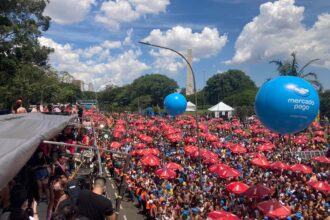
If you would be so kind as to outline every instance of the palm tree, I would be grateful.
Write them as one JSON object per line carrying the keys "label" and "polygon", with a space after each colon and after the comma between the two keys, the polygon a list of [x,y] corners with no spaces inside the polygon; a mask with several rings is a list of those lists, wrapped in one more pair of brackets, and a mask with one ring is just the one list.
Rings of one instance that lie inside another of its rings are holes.
{"label": "palm tree", "polygon": [[320,59],[315,59],[311,60],[308,62],[300,69],[297,61],[295,52],[294,52],[290,55],[293,57],[292,61],[287,61],[283,62],[278,60],[273,60],[268,63],[273,63],[277,66],[277,70],[280,76],[294,76],[302,78],[308,81],[317,89],[321,91],[323,88],[322,84],[319,82],[316,73],[312,72],[304,73],[305,68],[307,67],[314,62],[318,61]]}

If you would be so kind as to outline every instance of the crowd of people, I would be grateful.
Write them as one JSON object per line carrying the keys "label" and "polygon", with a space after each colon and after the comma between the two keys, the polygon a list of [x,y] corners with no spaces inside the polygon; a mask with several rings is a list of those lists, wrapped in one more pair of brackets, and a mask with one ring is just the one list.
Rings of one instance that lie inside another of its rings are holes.
{"label": "crowd of people", "polygon": [[[79,127],[68,127],[54,139],[61,142],[91,145],[95,138],[101,152],[102,160],[110,174],[119,183],[124,180],[126,196],[139,207],[146,219],[163,220],[184,220],[222,219],[316,219],[321,220],[329,218],[330,212],[329,180],[330,176],[329,164],[330,159],[326,156],[317,158],[308,155],[309,151],[327,152],[330,132],[329,127],[314,123],[311,127],[296,135],[278,135],[264,128],[256,118],[242,122],[238,119],[198,118],[198,125],[193,117],[181,116],[176,118],[164,117],[147,117],[131,114],[115,114],[105,115],[93,109],[84,112],[82,125],[96,128],[97,133],[96,137],[87,129]],[[14,180],[1,190],[0,203],[3,213],[0,219],[38,219],[38,204],[45,202],[48,207],[47,219],[114,219],[114,212],[111,201],[103,196],[106,188],[106,178],[96,176],[92,187],[85,186],[81,181],[77,181],[75,171],[77,167],[73,160],[73,153],[80,153],[85,150],[72,147],[41,144],[31,159]],[[124,160],[116,152],[128,153],[131,157],[128,172],[124,173]],[[263,202],[273,202],[273,210],[266,210],[260,207]],[[102,152],[102,149],[110,149],[112,153]],[[281,209],[282,213],[274,213],[277,208]],[[71,191],[77,186],[79,191]],[[302,156],[301,152],[305,152],[306,156]],[[316,187],[314,183],[322,183]],[[228,186],[234,184],[233,189]]]}
{"label": "crowd of people", "polygon": [[[108,146],[114,150],[126,152],[132,155],[131,164],[128,174],[123,174],[123,169],[114,164],[113,157],[108,157],[108,167],[120,176],[125,175],[129,194],[132,200],[138,203],[147,219],[155,219],[170,220],[183,219],[198,220],[210,218],[219,210],[234,214],[238,218],[218,218],[222,219],[269,219],[272,215],[258,208],[258,204],[263,201],[275,201],[289,211],[281,216],[274,213],[273,219],[326,219],[330,214],[329,184],[326,189],[316,189],[309,184],[313,181],[320,181],[327,183],[330,177],[329,160],[319,162],[308,159],[295,152],[318,151],[323,152],[327,150],[329,131],[329,127],[322,127],[317,124],[295,136],[281,136],[271,132],[263,127],[257,119],[242,123],[237,119],[226,121],[219,119],[212,119],[208,120],[200,118],[198,139],[196,133],[196,123],[192,117],[186,116],[171,119],[157,118],[147,118],[137,115],[130,115],[105,117],[97,116],[98,125],[106,123],[112,130],[112,141],[100,140],[102,146]],[[261,190],[261,194],[247,195],[242,191],[230,191],[225,187],[229,184],[238,182],[245,184],[249,187]],[[303,165],[312,171],[296,170],[289,167],[295,164]],[[233,175],[228,175],[221,173],[221,166],[235,171]],[[273,168],[272,162],[280,162],[287,165],[281,169],[276,169],[275,163]],[[201,166],[198,155],[198,149],[192,145],[201,147]],[[220,170],[213,170],[219,164]],[[269,190],[262,194],[264,189]],[[268,164],[262,164],[264,160]]]}
{"label": "crowd of people", "polygon": [[[59,145],[52,145],[41,143],[40,144],[30,159],[13,180],[9,181],[6,187],[0,189],[0,220],[36,220],[40,219],[69,220],[82,220],[86,219],[95,220],[101,219],[114,220],[114,212],[111,201],[104,196],[106,189],[106,178],[99,176],[95,176],[91,181],[90,176],[82,178],[78,176],[79,167],[85,162],[83,157],[75,158],[75,154],[79,154],[84,151],[74,147]],[[79,126],[68,126],[62,132],[51,140],[68,144],[82,144],[89,146],[91,142],[92,131],[90,127],[86,128],[82,124]],[[63,105],[63,111],[60,112],[65,115],[78,113],[78,118],[81,119],[82,113],[81,107],[77,105]],[[54,113],[55,114],[60,113],[50,105],[41,112],[48,114]],[[22,110],[22,103],[19,99],[15,114],[22,114],[28,112]],[[42,209],[48,213],[42,215],[38,212]],[[27,114],[33,114],[33,111]]]}

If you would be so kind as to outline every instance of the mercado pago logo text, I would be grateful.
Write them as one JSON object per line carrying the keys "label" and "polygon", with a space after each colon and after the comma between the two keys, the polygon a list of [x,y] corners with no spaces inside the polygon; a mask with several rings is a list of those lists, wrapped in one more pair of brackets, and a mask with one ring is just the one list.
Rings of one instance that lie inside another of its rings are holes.
{"label": "mercado pago logo text", "polygon": [[294,104],[293,107],[294,110],[300,110],[305,111],[310,109],[310,106],[313,106],[315,104],[313,100],[301,99],[289,98],[288,101],[288,103]]}
{"label": "mercado pago logo text", "polygon": [[[302,98],[288,98],[288,103],[293,104],[294,104],[293,107],[294,110],[308,111],[310,108],[310,106],[314,106],[315,103],[314,100]],[[287,89],[291,90],[298,95],[302,97],[308,97],[310,93],[308,89],[304,88],[300,88],[295,85],[289,85],[288,84]]]}

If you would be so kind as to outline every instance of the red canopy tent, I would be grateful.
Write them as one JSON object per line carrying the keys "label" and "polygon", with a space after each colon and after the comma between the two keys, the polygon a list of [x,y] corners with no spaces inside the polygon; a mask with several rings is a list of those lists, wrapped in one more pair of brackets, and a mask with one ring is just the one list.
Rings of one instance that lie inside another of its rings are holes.
{"label": "red canopy tent", "polygon": [[240,145],[237,144],[230,147],[231,152],[236,153],[246,153],[247,151],[248,150],[244,147]]}
{"label": "red canopy tent", "polygon": [[168,164],[164,164],[163,167],[164,168],[175,170],[180,170],[184,168],[182,166],[178,164],[173,162],[169,162]]}
{"label": "red canopy tent", "polygon": [[160,168],[162,169],[159,169],[155,172],[157,176],[163,179],[171,179],[176,177],[176,172],[174,170],[165,168]]}
{"label": "red canopy tent", "polygon": [[315,137],[311,139],[313,140],[311,141],[322,143],[326,143],[326,142],[325,138],[319,137]]}
{"label": "red canopy tent", "polygon": [[187,144],[192,143],[196,143],[196,138],[192,137],[186,137],[185,140],[186,145]]}
{"label": "red canopy tent", "polygon": [[205,164],[215,164],[219,162],[219,160],[218,159],[213,157],[208,157],[210,158],[206,158],[205,161],[204,159],[202,163]]}
{"label": "red canopy tent", "polygon": [[185,153],[189,155],[192,154],[198,150],[198,147],[197,147],[193,145],[188,145],[184,147],[184,149]]}
{"label": "red canopy tent", "polygon": [[312,160],[317,162],[330,164],[330,158],[329,158],[325,156],[320,156],[312,158]]}
{"label": "red canopy tent", "polygon": [[110,144],[110,148],[116,148],[114,149],[119,148],[123,145],[119,142],[115,141],[114,141]]}
{"label": "red canopy tent", "polygon": [[287,206],[282,205],[279,201],[273,200],[269,200],[258,203],[257,208],[260,210],[268,217],[273,218],[279,218],[281,219],[286,218],[291,215],[291,209]]}
{"label": "red canopy tent", "polygon": [[290,165],[290,170],[294,172],[300,173],[309,174],[313,172],[312,169],[311,167],[310,169],[310,167],[303,164],[295,164],[291,166]]}
{"label": "red canopy tent", "polygon": [[230,166],[227,166],[229,165],[218,163],[220,164],[215,164],[209,167],[209,171],[213,173],[216,173],[222,170],[230,168]]}
{"label": "red canopy tent", "polygon": [[241,174],[238,170],[231,168],[226,168],[228,169],[219,170],[215,172],[220,176],[218,177],[225,178],[237,177],[241,176]]}
{"label": "red canopy tent", "polygon": [[134,146],[134,148],[145,148],[147,145],[144,143],[136,143]]}
{"label": "red canopy tent", "polygon": [[222,211],[216,210],[218,211],[215,211],[208,213],[207,218],[208,216],[208,220],[240,220],[240,218],[233,214],[229,212],[224,211],[220,210]]}
{"label": "red canopy tent", "polygon": [[241,182],[233,182],[231,183],[227,185],[226,184],[226,189],[233,193],[238,194],[244,193],[249,187],[248,185]]}
{"label": "red canopy tent", "polygon": [[258,157],[260,158],[255,158],[249,161],[251,162],[251,163],[260,167],[265,168],[269,167],[270,165],[269,161],[265,158],[262,158]]}
{"label": "red canopy tent", "polygon": [[290,167],[289,165],[280,161],[278,161],[273,163],[270,165],[271,170],[272,169],[284,170],[288,170]]}
{"label": "red canopy tent", "polygon": [[273,192],[274,191],[265,186],[261,183],[254,185],[249,188],[249,189],[244,192],[245,196],[252,198],[260,198],[271,195]]}
{"label": "red canopy tent", "polygon": [[313,188],[317,190],[326,192],[330,192],[330,184],[326,183],[328,182],[320,181],[309,181],[308,184],[309,185],[313,187]]}
{"label": "red canopy tent", "polygon": [[266,144],[259,145],[257,148],[258,151],[269,151],[273,149],[274,147],[275,149],[275,145],[271,143],[264,143]]}
{"label": "red canopy tent", "polygon": [[141,160],[141,163],[146,166],[159,166],[160,164],[159,158],[155,156],[151,155],[146,155],[148,156],[144,156]]}

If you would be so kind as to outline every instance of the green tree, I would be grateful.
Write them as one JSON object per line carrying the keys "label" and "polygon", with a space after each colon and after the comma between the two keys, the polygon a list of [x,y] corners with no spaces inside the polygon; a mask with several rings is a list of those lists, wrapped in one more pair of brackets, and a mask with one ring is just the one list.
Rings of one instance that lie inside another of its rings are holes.
{"label": "green tree", "polygon": [[256,95],[258,90],[257,88],[249,88],[229,96],[223,99],[224,102],[234,107],[239,106],[254,106],[255,98]]}
{"label": "green tree", "polygon": [[322,93],[320,93],[320,111],[321,117],[325,116],[326,117],[329,119],[330,119],[330,90],[327,90]]}
{"label": "green tree", "polygon": [[310,82],[316,89],[321,90],[323,89],[322,85],[318,80],[317,74],[313,72],[304,73],[304,70],[310,65],[315,62],[319,60],[320,59],[314,59],[309,61],[301,68],[299,68],[295,52],[294,51],[291,55],[292,57],[292,61],[288,61],[288,60],[283,62],[279,60],[274,60],[270,61],[270,63],[274,63],[277,67],[277,72],[278,72],[280,76],[294,76],[302,78]]}
{"label": "green tree", "polygon": [[36,93],[40,93],[40,85],[39,81],[43,83],[45,73],[48,68],[47,61],[48,55],[52,50],[39,44],[38,39],[44,30],[45,32],[49,27],[50,18],[42,15],[47,2],[40,0],[2,0],[0,6],[0,98],[0,107],[9,107],[10,103],[18,97],[16,96],[22,96],[29,102],[37,97]]}
{"label": "green tree", "polygon": [[254,89],[256,88],[255,84],[243,71],[239,70],[228,70],[228,71],[221,73],[219,73],[215,75],[208,79],[207,83],[204,89],[207,100],[212,105],[217,103],[227,97],[239,92],[243,91],[247,89]]}
{"label": "green tree", "polygon": [[171,79],[164,75],[158,74],[148,74],[135,79],[131,85],[131,100],[133,100],[140,96],[150,96],[151,100],[150,105],[153,106],[159,105],[161,108],[163,105],[163,99],[169,94],[174,92],[179,88],[177,83],[175,80]]}

